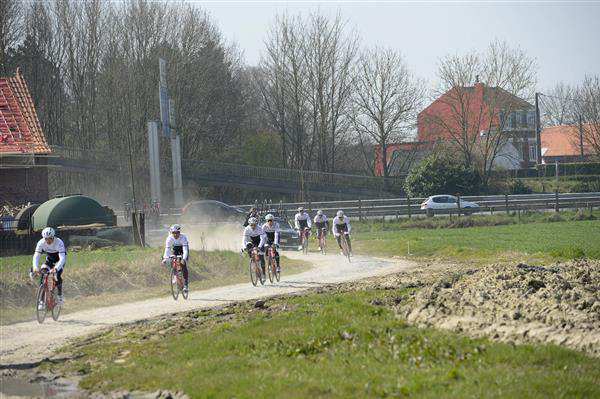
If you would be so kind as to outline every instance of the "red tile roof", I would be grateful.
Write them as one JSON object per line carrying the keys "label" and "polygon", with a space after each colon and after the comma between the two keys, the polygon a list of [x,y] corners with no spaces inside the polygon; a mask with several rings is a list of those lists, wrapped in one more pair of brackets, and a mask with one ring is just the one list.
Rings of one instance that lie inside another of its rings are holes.
{"label": "red tile roof", "polygon": [[[543,157],[580,156],[580,141],[579,126],[572,126],[564,125],[560,126],[547,127],[541,130],[542,155]],[[585,156],[592,153],[591,147],[584,142],[583,148]]]}
{"label": "red tile roof", "polygon": [[51,152],[40,125],[38,117],[25,81],[21,72],[18,69],[14,77],[0,77],[0,154],[21,154],[25,153],[46,154]]}

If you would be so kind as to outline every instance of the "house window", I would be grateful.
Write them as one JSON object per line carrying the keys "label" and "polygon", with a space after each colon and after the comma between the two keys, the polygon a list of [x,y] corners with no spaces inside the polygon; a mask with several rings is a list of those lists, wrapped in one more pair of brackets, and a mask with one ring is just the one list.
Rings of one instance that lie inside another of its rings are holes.
{"label": "house window", "polygon": [[534,129],[535,125],[535,115],[536,117],[535,111],[529,111],[528,114],[528,126],[530,129]]}
{"label": "house window", "polygon": [[517,127],[517,117],[515,112],[511,112],[509,115],[509,119],[508,124],[509,129],[513,129]]}
{"label": "house window", "polygon": [[537,161],[537,145],[535,144],[529,144],[529,160],[532,161]]}
{"label": "house window", "polygon": [[520,114],[520,126],[523,128],[528,128],[527,111],[521,111]]}

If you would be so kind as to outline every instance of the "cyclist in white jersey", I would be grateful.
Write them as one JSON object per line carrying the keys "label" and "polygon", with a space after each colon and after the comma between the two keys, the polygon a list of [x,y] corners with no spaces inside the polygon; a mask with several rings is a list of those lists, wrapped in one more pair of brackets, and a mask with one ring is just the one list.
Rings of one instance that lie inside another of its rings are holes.
{"label": "cyclist in white jersey", "polygon": [[333,220],[332,225],[332,231],[341,250],[341,234],[345,234],[349,248],[350,256],[352,256],[352,248],[351,244],[350,235],[351,227],[349,219],[342,210],[339,210]]}
{"label": "cyclist in white jersey", "polygon": [[[56,270],[56,279],[58,294],[58,304],[62,306],[64,303],[64,299],[62,293],[62,275],[66,261],[66,249],[64,243],[60,238],[56,237],[54,229],[50,227],[47,227],[42,230],[42,239],[38,241],[34,252],[32,266],[30,273],[30,278],[32,278],[34,273],[39,273],[39,258],[42,253],[46,253],[46,259],[43,264],[42,268],[42,272],[47,272],[53,268]],[[43,280],[39,280],[41,285]]]}
{"label": "cyclist in white jersey", "polygon": [[[310,235],[311,223],[311,219],[308,213],[304,209],[303,207],[299,207],[298,212],[295,216],[295,227],[301,234],[304,228],[305,236],[308,241]],[[299,251],[302,250],[301,244],[298,249]]]}
{"label": "cyclist in white jersey", "polygon": [[[324,214],[322,210],[318,210],[317,214],[314,218],[314,222],[317,230],[317,240],[320,240],[322,234],[326,235],[326,233],[329,228],[329,222],[326,215]],[[319,245],[319,250],[320,252],[321,248]]]}
{"label": "cyclist in white jersey", "polygon": [[183,290],[187,293],[188,289],[188,269],[187,265],[189,256],[189,242],[187,236],[181,233],[181,227],[179,224],[175,224],[170,227],[170,233],[166,239],[165,248],[162,260],[162,264],[166,264],[171,255],[178,256],[182,256],[181,263],[184,280],[184,286]]}
{"label": "cyclist in white jersey", "polygon": [[250,257],[252,248],[257,247],[263,274],[264,276],[265,270],[264,247],[266,240],[266,235],[261,226],[258,226],[258,221],[256,217],[250,217],[248,221],[248,226],[245,227],[243,231],[242,244],[242,251],[247,251]]}
{"label": "cyclist in white jersey", "polygon": [[266,244],[274,246],[275,253],[275,257],[278,271],[280,271],[280,258],[278,250],[279,244],[280,230],[278,222],[274,222],[274,216],[271,214],[267,214],[265,217],[266,222],[263,224],[262,228],[266,236]]}

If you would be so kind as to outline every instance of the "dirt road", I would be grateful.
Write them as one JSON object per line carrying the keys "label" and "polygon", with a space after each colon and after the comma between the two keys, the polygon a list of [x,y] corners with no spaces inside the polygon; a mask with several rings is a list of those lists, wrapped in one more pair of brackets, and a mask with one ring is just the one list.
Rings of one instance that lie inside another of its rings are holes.
{"label": "dirt road", "polygon": [[[253,287],[250,282],[236,285],[221,287],[203,291],[191,292],[187,302],[181,299],[176,302],[170,296],[62,315],[58,322],[47,321],[41,326],[37,321],[21,323],[0,327],[0,363],[4,365],[36,362],[51,355],[54,350],[65,343],[70,338],[83,335],[99,329],[122,323],[132,322],[165,314],[218,305],[241,300],[245,300],[301,291],[327,284],[346,282],[363,278],[384,275],[416,267],[416,263],[401,260],[395,261],[356,256],[350,264],[338,254],[324,256],[316,253],[303,257],[300,253],[291,252],[284,255],[294,258],[300,258],[310,261],[313,267],[310,271],[286,277],[284,263],[281,282],[274,284],[267,283],[263,286]],[[68,309],[68,296],[65,303]]]}

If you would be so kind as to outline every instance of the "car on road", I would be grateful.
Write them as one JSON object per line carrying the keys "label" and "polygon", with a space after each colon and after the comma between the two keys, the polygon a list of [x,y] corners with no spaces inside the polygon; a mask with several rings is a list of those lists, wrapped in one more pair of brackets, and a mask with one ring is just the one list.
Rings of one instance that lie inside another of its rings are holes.
{"label": "car on road", "polygon": [[293,228],[287,219],[280,217],[274,217],[274,222],[279,223],[280,233],[280,248],[286,250],[297,250],[300,241],[298,232]]}
{"label": "car on road", "polygon": [[[436,196],[431,196],[421,203],[420,210],[426,210],[428,216],[433,216],[436,211],[440,211],[454,209],[458,209],[458,201],[457,197],[450,195],[434,195]],[[460,206],[463,213],[468,215],[479,210],[479,205],[474,202],[467,201],[460,199]]]}
{"label": "car on road", "polygon": [[181,220],[182,223],[205,223],[226,222],[243,224],[245,220],[246,214],[243,210],[219,201],[213,200],[201,200],[197,201],[192,201],[185,205],[182,211]]}

